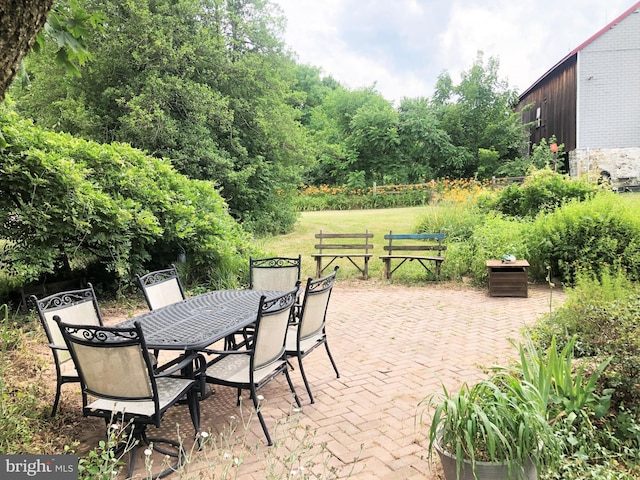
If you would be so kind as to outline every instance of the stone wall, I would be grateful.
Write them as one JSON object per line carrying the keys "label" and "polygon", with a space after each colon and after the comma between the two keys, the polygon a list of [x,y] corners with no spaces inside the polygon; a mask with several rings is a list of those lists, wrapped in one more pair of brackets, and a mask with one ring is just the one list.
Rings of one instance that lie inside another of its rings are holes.
{"label": "stone wall", "polygon": [[613,186],[636,186],[640,185],[640,147],[634,147],[632,148],[607,148],[575,149],[569,153],[569,169],[571,177],[579,177],[588,176],[589,179],[595,180],[601,177],[603,171],[608,172]]}

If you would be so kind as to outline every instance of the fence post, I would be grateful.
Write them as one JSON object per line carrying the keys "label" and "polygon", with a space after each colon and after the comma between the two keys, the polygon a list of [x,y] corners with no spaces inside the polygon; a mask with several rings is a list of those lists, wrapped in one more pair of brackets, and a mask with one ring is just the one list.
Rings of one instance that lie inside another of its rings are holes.
{"label": "fence post", "polygon": [[373,185],[372,192],[374,196],[377,194],[377,186],[375,181],[374,180]]}

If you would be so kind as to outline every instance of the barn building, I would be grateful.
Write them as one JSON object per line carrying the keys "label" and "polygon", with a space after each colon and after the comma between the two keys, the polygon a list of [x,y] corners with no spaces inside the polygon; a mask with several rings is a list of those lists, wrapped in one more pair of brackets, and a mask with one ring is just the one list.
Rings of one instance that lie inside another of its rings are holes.
{"label": "barn building", "polygon": [[530,144],[538,144],[542,138],[549,140],[554,134],[559,144],[564,144],[564,149],[568,156],[565,160],[570,174],[575,177],[586,175],[593,179],[608,175],[616,186],[623,188],[640,187],[640,1],[573,50],[520,95],[517,110],[521,111],[523,123],[531,123]]}

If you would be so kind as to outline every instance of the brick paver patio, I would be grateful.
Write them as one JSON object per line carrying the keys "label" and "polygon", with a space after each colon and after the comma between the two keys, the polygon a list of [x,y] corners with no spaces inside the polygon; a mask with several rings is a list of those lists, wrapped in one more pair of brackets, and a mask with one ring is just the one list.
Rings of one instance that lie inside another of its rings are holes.
{"label": "brick paver patio", "polygon": [[[323,349],[318,349],[305,359],[305,368],[317,403],[311,405],[295,362],[292,378],[303,403],[303,410],[294,416],[315,435],[316,446],[325,442],[329,465],[337,468],[341,478],[399,480],[440,478],[437,459],[431,463],[426,459],[426,426],[419,425],[419,403],[427,394],[441,391],[441,383],[455,390],[462,382],[478,380],[483,374],[483,367],[507,361],[515,352],[508,339],[521,339],[521,329],[553,308],[557,308],[565,298],[555,289],[552,296],[547,286],[530,286],[528,298],[491,298],[485,289],[475,289],[446,284],[432,284],[422,287],[402,287],[380,282],[341,283],[337,282],[328,311],[328,340],[341,375],[338,380]],[[241,465],[226,477],[212,469],[213,453],[195,455],[185,478],[231,478],[265,480],[269,463],[264,457],[280,457],[282,449],[267,448],[258,420],[253,418],[246,429],[240,428],[237,432],[245,436],[247,445],[258,445],[258,451],[242,455]],[[216,386],[216,393],[202,402],[202,429],[215,433],[228,424],[234,415],[238,419],[240,410],[235,404],[236,390]],[[291,400],[285,378],[275,380],[259,392],[266,398],[262,410],[272,435],[276,438],[285,425],[276,426],[291,410]],[[180,407],[166,416],[163,429],[173,428],[178,421],[186,436],[190,431],[186,407]],[[245,415],[250,401],[244,397]],[[313,463],[322,465],[323,460],[316,458]],[[296,428],[297,435],[302,435],[303,428]]]}

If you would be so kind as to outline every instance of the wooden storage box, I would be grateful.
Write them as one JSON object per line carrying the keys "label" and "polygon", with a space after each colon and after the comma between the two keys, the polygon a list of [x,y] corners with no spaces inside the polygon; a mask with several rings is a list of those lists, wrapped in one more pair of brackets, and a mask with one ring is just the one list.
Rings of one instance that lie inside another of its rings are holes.
{"label": "wooden storage box", "polygon": [[518,260],[508,263],[504,263],[500,260],[489,260],[485,263],[488,269],[489,285],[489,294],[493,297],[505,296],[524,297],[528,297],[528,271],[529,263],[525,260]]}

